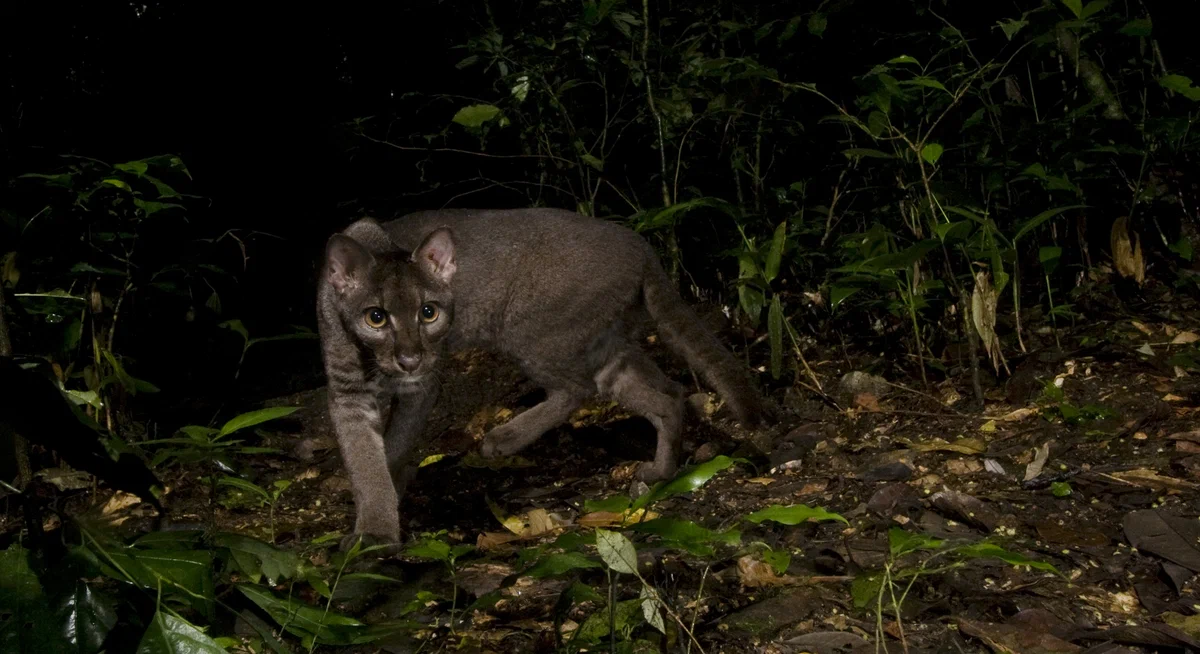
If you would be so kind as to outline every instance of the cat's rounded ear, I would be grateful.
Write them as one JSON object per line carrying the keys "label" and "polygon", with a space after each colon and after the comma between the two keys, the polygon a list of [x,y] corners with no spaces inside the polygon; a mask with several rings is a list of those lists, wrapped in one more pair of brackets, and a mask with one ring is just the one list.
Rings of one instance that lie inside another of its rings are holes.
{"label": "cat's rounded ear", "polygon": [[455,248],[452,231],[447,227],[442,227],[428,234],[420,246],[412,253],[412,261],[418,265],[432,277],[444,283],[449,283],[457,269],[455,257]]}
{"label": "cat's rounded ear", "polygon": [[389,251],[397,248],[382,227],[372,218],[366,217],[357,220],[341,232],[356,241],[370,251],[375,253]]}
{"label": "cat's rounded ear", "polygon": [[343,233],[332,235],[327,243],[325,274],[330,283],[339,294],[356,288],[364,283],[368,271],[374,262],[374,257],[369,250],[356,240]]}

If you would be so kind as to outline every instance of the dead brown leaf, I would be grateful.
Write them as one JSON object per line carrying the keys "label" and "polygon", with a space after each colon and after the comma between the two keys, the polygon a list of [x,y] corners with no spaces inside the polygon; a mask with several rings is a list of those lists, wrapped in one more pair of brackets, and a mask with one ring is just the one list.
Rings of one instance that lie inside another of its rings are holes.
{"label": "dead brown leaf", "polygon": [[1139,236],[1128,227],[1128,216],[1123,216],[1114,221],[1110,234],[1111,251],[1116,269],[1121,276],[1134,279],[1139,285],[1144,283],[1145,268]]}
{"label": "dead brown leaf", "polygon": [[1145,468],[1110,473],[1103,475],[1132,485],[1149,488],[1160,491],[1175,490],[1173,491],[1188,490],[1200,488],[1199,484],[1161,475],[1154,471]]}
{"label": "dead brown leaf", "polygon": [[971,455],[985,453],[988,445],[978,438],[966,437],[958,439],[952,443],[940,438],[936,438],[929,441],[919,442],[907,442],[907,447],[921,452],[948,451]]}
{"label": "dead brown leaf", "polygon": [[881,411],[878,398],[874,394],[868,393],[859,393],[854,396],[854,405],[870,412],[877,412]]}
{"label": "dead brown leaf", "polygon": [[737,568],[739,579],[744,587],[764,587],[799,584],[801,580],[791,575],[780,575],[768,564],[750,555],[745,555],[738,559]]}

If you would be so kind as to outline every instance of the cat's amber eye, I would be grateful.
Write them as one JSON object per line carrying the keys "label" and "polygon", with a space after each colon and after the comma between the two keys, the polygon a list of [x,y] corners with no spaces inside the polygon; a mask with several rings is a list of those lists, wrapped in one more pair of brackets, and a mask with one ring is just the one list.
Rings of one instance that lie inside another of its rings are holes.
{"label": "cat's amber eye", "polygon": [[420,317],[423,323],[430,323],[436,320],[439,315],[439,311],[437,305],[430,303],[425,303],[420,310]]}
{"label": "cat's amber eye", "polygon": [[387,315],[386,311],[378,307],[370,307],[364,313],[364,320],[369,327],[376,329],[383,327],[387,321]]}

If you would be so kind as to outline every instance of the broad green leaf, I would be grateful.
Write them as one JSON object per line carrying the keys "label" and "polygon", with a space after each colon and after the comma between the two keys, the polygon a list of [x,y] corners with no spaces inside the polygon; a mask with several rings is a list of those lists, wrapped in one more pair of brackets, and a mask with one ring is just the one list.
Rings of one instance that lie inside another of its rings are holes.
{"label": "broad green leaf", "polygon": [[763,306],[765,302],[764,294],[759,290],[748,284],[742,284],[738,285],[738,293],[740,306],[750,320],[752,324],[757,325],[761,317]]}
{"label": "broad green leaf", "polygon": [[1061,258],[1062,252],[1062,248],[1057,246],[1046,246],[1039,249],[1039,262],[1044,264],[1048,262],[1056,261]]}
{"label": "broad green leaf", "polygon": [[893,557],[897,557],[907,553],[919,550],[936,550],[941,548],[945,541],[922,533],[909,532],[897,527],[893,527],[888,531],[889,543],[889,550]]}
{"label": "broad green leaf", "polygon": [[121,549],[103,549],[97,553],[103,573],[115,579],[132,582],[146,589],[156,591],[161,588],[165,591],[174,588],[179,590],[178,596],[209,618],[214,616],[213,556],[211,552],[203,550],[148,549],[125,548]]}
{"label": "broad green leaf", "polygon": [[869,114],[867,122],[868,129],[873,136],[879,137],[886,133],[889,129],[889,121],[884,113],[877,111],[873,111]]}
{"label": "broad green leaf", "polygon": [[258,496],[265,502],[270,502],[270,495],[266,490],[254,483],[239,478],[224,476],[217,480],[218,485],[223,486],[231,486]]}
{"label": "broad green leaf", "polygon": [[637,556],[633,544],[622,534],[597,527],[596,534],[596,544],[600,557],[609,568],[618,573],[631,574],[637,574]]}
{"label": "broad green leaf", "polygon": [[831,310],[835,310],[842,302],[862,289],[859,287],[835,286],[830,288],[830,306]]}
{"label": "broad green leaf", "polygon": [[1082,6],[1082,0],[1061,0],[1062,4],[1068,8],[1075,16],[1077,18],[1082,18],[1083,7]]}
{"label": "broad green leaf", "polygon": [[786,573],[791,561],[791,555],[789,552],[780,550],[768,550],[761,554],[763,561],[770,565],[776,573],[782,575]]}
{"label": "broad green leaf", "polygon": [[936,89],[948,93],[950,92],[945,88],[943,84],[935,79],[923,76],[919,76],[910,80],[902,81],[901,84],[915,86],[919,86]]}
{"label": "broad green leaf", "polygon": [[771,521],[786,525],[796,525],[811,520],[820,522],[825,521],[839,521],[849,525],[849,521],[839,514],[830,512],[821,507],[811,507],[801,504],[787,506],[773,505],[764,510],[758,511],[745,517],[748,521],[759,524],[765,521]]}
{"label": "broad green leaf", "polygon": [[912,64],[920,66],[919,60],[909,55],[901,55],[891,59],[887,63],[892,65],[905,64]]}
{"label": "broad green leaf", "polygon": [[935,164],[942,156],[944,149],[941,145],[935,142],[926,143],[922,148],[920,153],[923,160],[930,164]]}
{"label": "broad green leaf", "polygon": [[770,344],[770,364],[772,377],[778,380],[782,373],[783,351],[783,325],[784,319],[779,295],[773,295],[768,315],[768,333]]}
{"label": "broad green leaf", "polygon": [[236,416],[223,425],[218,436],[224,436],[242,429],[286,416],[297,411],[301,407],[269,407]]}
{"label": "broad green leaf", "polygon": [[1083,8],[1079,15],[1080,19],[1086,19],[1105,9],[1110,4],[1110,0],[1090,0]]}
{"label": "broad green leaf", "polygon": [[1047,210],[1041,213],[1027,221],[1018,229],[1012,240],[1014,244],[1027,234],[1051,218],[1068,211],[1087,208],[1087,205],[1071,205]]}
{"label": "broad green leaf", "polygon": [[828,18],[826,14],[820,12],[816,12],[811,16],[807,22],[807,29],[810,34],[815,36],[822,37],[824,32],[827,28],[828,22]]}
{"label": "broad green leaf", "polygon": [[112,599],[82,579],[77,579],[74,584],[67,588],[55,599],[53,608],[54,624],[62,627],[62,635],[70,646],[71,652],[82,654],[91,654],[99,651],[108,635],[117,622],[116,608]]}
{"label": "broad green leaf", "polygon": [[144,633],[137,650],[137,654],[225,654],[226,650],[208,636],[186,621],[159,610],[155,615],[150,625]]}
{"label": "broad green leaf", "polygon": [[715,457],[709,461],[691,467],[682,472],[671,481],[657,484],[635,501],[632,506],[633,510],[643,508],[657,501],[696,490],[709,481],[716,473],[729,467],[742,459],[733,459],[727,456],[722,455]]}
{"label": "broad green leaf", "polygon": [[267,543],[251,537],[233,533],[220,532],[213,535],[212,540],[214,546],[227,548],[242,572],[257,583],[261,577],[265,577],[268,584],[275,585],[279,580],[296,578],[300,572],[300,557],[294,552],[280,549]]}
{"label": "broad green leaf", "polygon": [[443,541],[432,538],[426,538],[406,548],[405,552],[409,555],[441,561],[450,561],[451,549],[450,545]]}
{"label": "broad green leaf", "polygon": [[939,223],[934,227],[934,231],[944,243],[950,244],[965,240],[970,236],[974,229],[974,223],[967,220],[948,223]]}
{"label": "broad green leaf", "polygon": [[604,161],[588,153],[580,154],[581,159],[590,166],[599,172],[603,172],[604,168]]}
{"label": "broad green leaf", "polygon": [[617,633],[620,634],[636,626],[643,617],[643,599],[637,598],[618,602],[612,616],[606,608],[595,612],[586,619],[579,627],[574,638],[575,645],[594,645],[610,634],[610,621],[614,623]]}
{"label": "broad green leaf", "polygon": [[477,104],[463,107],[459,110],[452,119],[453,122],[469,128],[477,128],[489,121],[497,117],[500,113],[500,108],[489,104]]}
{"label": "broad green leaf", "polygon": [[1060,574],[1056,567],[1049,563],[1035,560],[1007,550],[992,543],[984,542],[962,547],[953,552],[957,556],[965,559],[982,558],[992,558],[1000,560],[1015,566],[1028,566],[1032,568],[1056,574]]}
{"label": "broad green leaf", "polygon": [[659,518],[632,525],[631,530],[656,536],[669,545],[673,545],[700,556],[709,556],[713,551],[712,546],[721,544],[736,545],[742,540],[739,530],[733,529],[722,532],[716,532],[690,521],[672,518]]}
{"label": "broad green leaf", "polygon": [[882,573],[864,573],[855,577],[851,586],[851,595],[856,608],[864,608],[875,603],[878,596],[882,590],[885,578]]}
{"label": "broad green leaf", "polygon": [[608,512],[619,513],[623,512],[631,506],[631,500],[628,496],[622,495],[616,495],[611,497],[600,500],[585,500],[584,505],[585,512]]}
{"label": "broad green leaf", "polygon": [[1120,28],[1119,32],[1125,35],[1139,37],[1147,37],[1151,36],[1153,27],[1151,18],[1147,17],[1132,20],[1128,22]]}
{"label": "broad green leaf", "polygon": [[115,164],[113,167],[118,170],[140,176],[147,172],[149,168],[148,164],[144,161],[131,161],[131,162]]}
{"label": "broad green leaf", "polygon": [[1192,80],[1188,77],[1182,75],[1172,74],[1159,78],[1158,82],[1163,87],[1176,92],[1193,101],[1200,101],[1200,87],[1193,86]]}
{"label": "broad green leaf", "polygon": [[1022,20],[1011,20],[1002,21],[998,23],[1008,40],[1011,41],[1013,37],[1028,25],[1028,21]]}
{"label": "broad green leaf", "polygon": [[0,615],[5,616],[0,622],[0,652],[29,652],[33,654],[56,654],[66,649],[66,645],[55,631],[55,627],[60,624],[50,610],[40,582],[36,573],[30,565],[29,551],[14,541],[6,550],[0,550]]}
{"label": "broad green leaf", "polygon": [[278,624],[291,634],[303,639],[313,638],[317,644],[341,646],[371,643],[411,627],[408,623],[387,623],[367,625],[353,618],[322,607],[312,607],[292,597],[282,598],[261,587],[249,584],[235,584],[237,589],[269,615]]}
{"label": "broad green leaf", "polygon": [[894,155],[876,149],[864,148],[850,148],[842,151],[842,154],[849,159],[860,158],[870,158],[893,159]]}
{"label": "broad green leaf", "polygon": [[580,552],[565,552],[552,554],[541,559],[533,566],[523,573],[527,577],[539,578],[557,576],[573,570],[602,567],[600,563]]}
{"label": "broad green leaf", "polygon": [[101,182],[127,191],[131,190],[130,186],[122,180],[114,178],[108,178],[101,180]]}
{"label": "broad green leaf", "polygon": [[778,225],[774,233],[770,248],[766,257],[764,264],[764,274],[765,280],[769,283],[773,281],[777,276],[779,271],[783,253],[786,245],[787,227],[787,221],[785,220]]}

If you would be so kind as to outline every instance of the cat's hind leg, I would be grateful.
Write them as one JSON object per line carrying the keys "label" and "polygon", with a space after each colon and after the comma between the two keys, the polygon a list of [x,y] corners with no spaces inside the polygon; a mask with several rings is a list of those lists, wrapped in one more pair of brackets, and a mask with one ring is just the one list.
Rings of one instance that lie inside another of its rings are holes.
{"label": "cat's hind leg", "polygon": [[677,469],[684,409],[683,387],[669,379],[647,355],[633,347],[617,353],[606,362],[595,375],[595,381],[600,391],[628,409],[643,416],[653,424],[657,433],[657,443],[654,461],[641,464],[637,477],[648,483],[673,477]]}
{"label": "cat's hind leg", "polygon": [[484,436],[481,451],[483,456],[489,458],[512,455],[537,441],[544,433],[565,422],[574,410],[578,408],[582,402],[580,395],[564,389],[547,389],[547,396],[545,400],[521,413],[508,422],[492,429]]}

